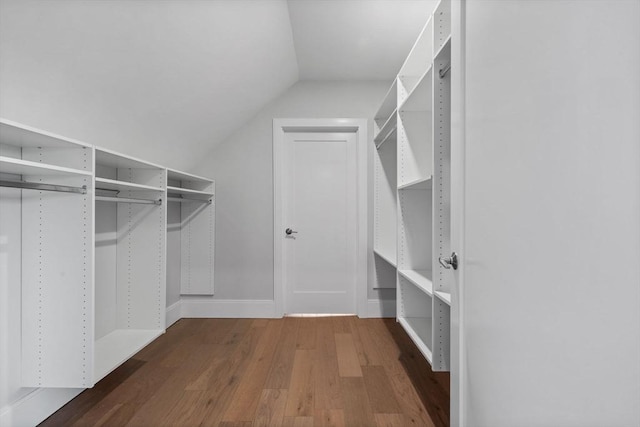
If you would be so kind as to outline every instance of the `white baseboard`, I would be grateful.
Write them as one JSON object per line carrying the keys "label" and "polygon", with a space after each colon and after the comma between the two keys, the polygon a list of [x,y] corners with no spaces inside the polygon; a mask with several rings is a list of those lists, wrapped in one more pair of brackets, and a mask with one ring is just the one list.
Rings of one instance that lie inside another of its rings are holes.
{"label": "white baseboard", "polygon": [[21,427],[31,427],[39,424],[75,397],[85,389],[69,388],[38,388],[31,393],[7,407],[0,414],[0,426]]}
{"label": "white baseboard", "polygon": [[367,300],[367,317],[372,318],[396,318],[396,300],[379,300]]}
{"label": "white baseboard", "polygon": [[183,317],[181,312],[182,308],[182,301],[180,300],[166,308],[166,329],[172,325]]}
{"label": "white baseboard", "polygon": [[275,304],[274,300],[192,300],[183,298],[181,301],[181,318],[276,318],[282,316],[276,315]]}

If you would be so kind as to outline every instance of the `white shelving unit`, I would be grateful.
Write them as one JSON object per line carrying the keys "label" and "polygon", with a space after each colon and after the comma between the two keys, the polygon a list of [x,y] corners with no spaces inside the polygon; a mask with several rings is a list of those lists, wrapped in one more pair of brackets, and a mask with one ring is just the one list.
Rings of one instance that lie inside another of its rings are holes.
{"label": "white shelving unit", "polygon": [[[215,182],[209,179],[169,169],[167,176],[167,189],[169,205],[169,209],[180,209],[180,215],[170,215],[180,220],[176,223],[169,223],[168,228],[174,232],[180,232],[179,244],[181,249],[170,251],[174,253],[180,253],[180,271],[178,276],[180,280],[180,294],[185,295],[214,295],[214,259],[215,219]],[[173,277],[170,270],[167,277]]]}
{"label": "white shelving unit", "polygon": [[[389,259],[383,255],[395,249],[394,265],[397,269],[397,318],[435,371],[449,371],[451,284],[437,258],[450,255],[450,74],[451,46],[450,1],[442,0],[428,20],[409,54],[375,118],[380,137],[373,140],[378,151],[374,158],[376,190],[375,197],[375,252],[383,259]],[[389,121],[384,114],[391,111],[395,113],[393,146],[384,141]],[[390,94],[396,92],[395,105],[389,101]],[[383,152],[386,144],[396,153]],[[387,189],[395,179],[393,191]]]}
{"label": "white shelving unit", "polygon": [[374,139],[375,152],[374,159],[375,180],[374,185],[374,255],[376,282],[376,288],[395,288],[396,284],[397,252],[397,111],[397,85],[395,81],[385,96],[384,100],[374,119],[375,134]]}
{"label": "white shelving unit", "polygon": [[166,259],[166,214],[165,191],[167,171],[162,167],[103,149],[96,149],[95,183],[96,201],[96,238],[95,257],[96,261],[95,348],[94,380],[98,381],[165,331],[165,325]]}
{"label": "white shelving unit", "polygon": [[93,385],[92,369],[93,365],[93,254],[93,147],[81,143],[3,120],[0,123],[0,209],[4,220],[20,228],[15,234],[9,229],[1,229],[3,262],[0,280],[4,295],[20,295],[20,319],[15,319],[17,327],[21,327],[19,342],[12,346],[20,352],[20,375],[14,378],[12,373],[3,373],[10,378],[8,387],[84,387]]}

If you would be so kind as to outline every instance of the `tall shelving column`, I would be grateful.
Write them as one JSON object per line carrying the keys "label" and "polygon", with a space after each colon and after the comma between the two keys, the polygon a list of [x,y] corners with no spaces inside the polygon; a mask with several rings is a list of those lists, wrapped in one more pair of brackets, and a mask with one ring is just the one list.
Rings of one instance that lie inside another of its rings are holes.
{"label": "tall shelving column", "polygon": [[103,149],[96,149],[96,269],[95,356],[94,379],[98,381],[165,331],[166,262],[166,168]]}
{"label": "tall shelving column", "polygon": [[28,387],[89,387],[93,385],[93,187],[93,148],[88,145],[7,121],[0,121],[0,177],[3,189],[0,204],[2,215],[20,228],[18,235],[3,229],[3,256],[10,264],[3,268],[2,282],[6,273],[9,278],[8,283],[1,283],[7,295],[20,295],[20,320],[15,322],[15,327],[20,328],[20,367],[13,367],[21,372],[18,385],[12,378],[7,379],[9,388]]}
{"label": "tall shelving column", "polygon": [[451,75],[451,7],[450,0],[442,0],[436,8],[433,16],[434,26],[434,88],[433,111],[434,135],[434,231],[433,259],[433,264],[436,268],[434,276],[433,327],[433,354],[432,369],[439,371],[448,371],[450,367],[450,336],[451,274],[438,261],[438,257],[448,257],[451,253],[450,235],[451,229],[450,193],[451,185]]}
{"label": "tall shelving column", "polygon": [[170,203],[180,203],[180,223],[178,224],[180,232],[180,295],[214,295],[214,250],[215,228],[215,182],[209,179],[169,169],[167,173],[167,198]]}
{"label": "tall shelving column", "polygon": [[374,118],[375,134],[373,142],[375,147],[374,158],[374,173],[375,177],[374,190],[374,242],[375,268],[377,288],[394,288],[396,284],[397,248],[397,113],[396,105],[397,95],[397,81],[393,82]]}
{"label": "tall shelving column", "polygon": [[398,78],[398,253],[397,302],[397,319],[428,361],[432,360],[433,301],[432,266],[432,204],[433,146],[431,113],[432,109],[432,56],[433,22],[430,18],[419,36],[400,71]]}

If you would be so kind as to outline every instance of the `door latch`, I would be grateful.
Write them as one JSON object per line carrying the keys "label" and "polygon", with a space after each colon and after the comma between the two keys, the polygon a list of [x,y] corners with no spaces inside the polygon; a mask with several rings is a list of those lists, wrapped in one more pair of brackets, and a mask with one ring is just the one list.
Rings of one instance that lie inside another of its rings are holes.
{"label": "door latch", "polygon": [[453,267],[454,270],[457,270],[458,264],[457,254],[453,251],[450,257],[439,257],[438,260],[441,265],[446,269],[450,269]]}
{"label": "door latch", "polygon": [[294,233],[298,233],[298,231],[295,231],[290,228],[287,228],[285,231],[286,235],[288,236]]}

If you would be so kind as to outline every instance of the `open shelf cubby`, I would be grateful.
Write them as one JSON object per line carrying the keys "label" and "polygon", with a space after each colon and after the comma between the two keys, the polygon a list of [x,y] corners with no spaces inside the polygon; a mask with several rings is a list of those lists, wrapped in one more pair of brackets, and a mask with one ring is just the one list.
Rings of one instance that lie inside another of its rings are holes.
{"label": "open shelf cubby", "polygon": [[[168,257],[173,260],[180,259],[179,263],[167,263],[167,286],[174,288],[179,288],[182,295],[214,295],[214,261],[215,213],[215,185],[213,180],[174,170],[169,168],[167,175],[168,212],[167,217],[168,240],[167,245]],[[179,282],[179,286],[174,286],[174,282]]]}
{"label": "open shelf cubby", "polygon": [[165,328],[165,278],[166,206],[165,200],[166,169],[156,165],[106,150],[96,149],[96,191],[101,196],[96,196],[95,241],[95,300],[95,356],[94,377],[97,382],[162,333]]}
{"label": "open shelf cubby", "polygon": [[433,326],[432,303],[432,297],[416,286],[402,275],[398,276],[398,283],[397,292],[399,293],[398,320],[412,339],[425,358],[431,363],[432,359],[432,341]]}
{"label": "open shelf cubby", "polygon": [[[11,348],[20,364],[16,372],[1,372],[11,384],[23,387],[87,387],[93,385],[92,309],[93,305],[93,260],[91,247],[93,242],[93,148],[85,144],[5,120],[0,122],[0,226],[2,245],[2,271],[0,283],[4,295],[18,295],[20,310],[10,309],[16,316],[9,321],[19,328],[20,342]],[[65,297],[64,304],[59,303],[61,294]]]}

